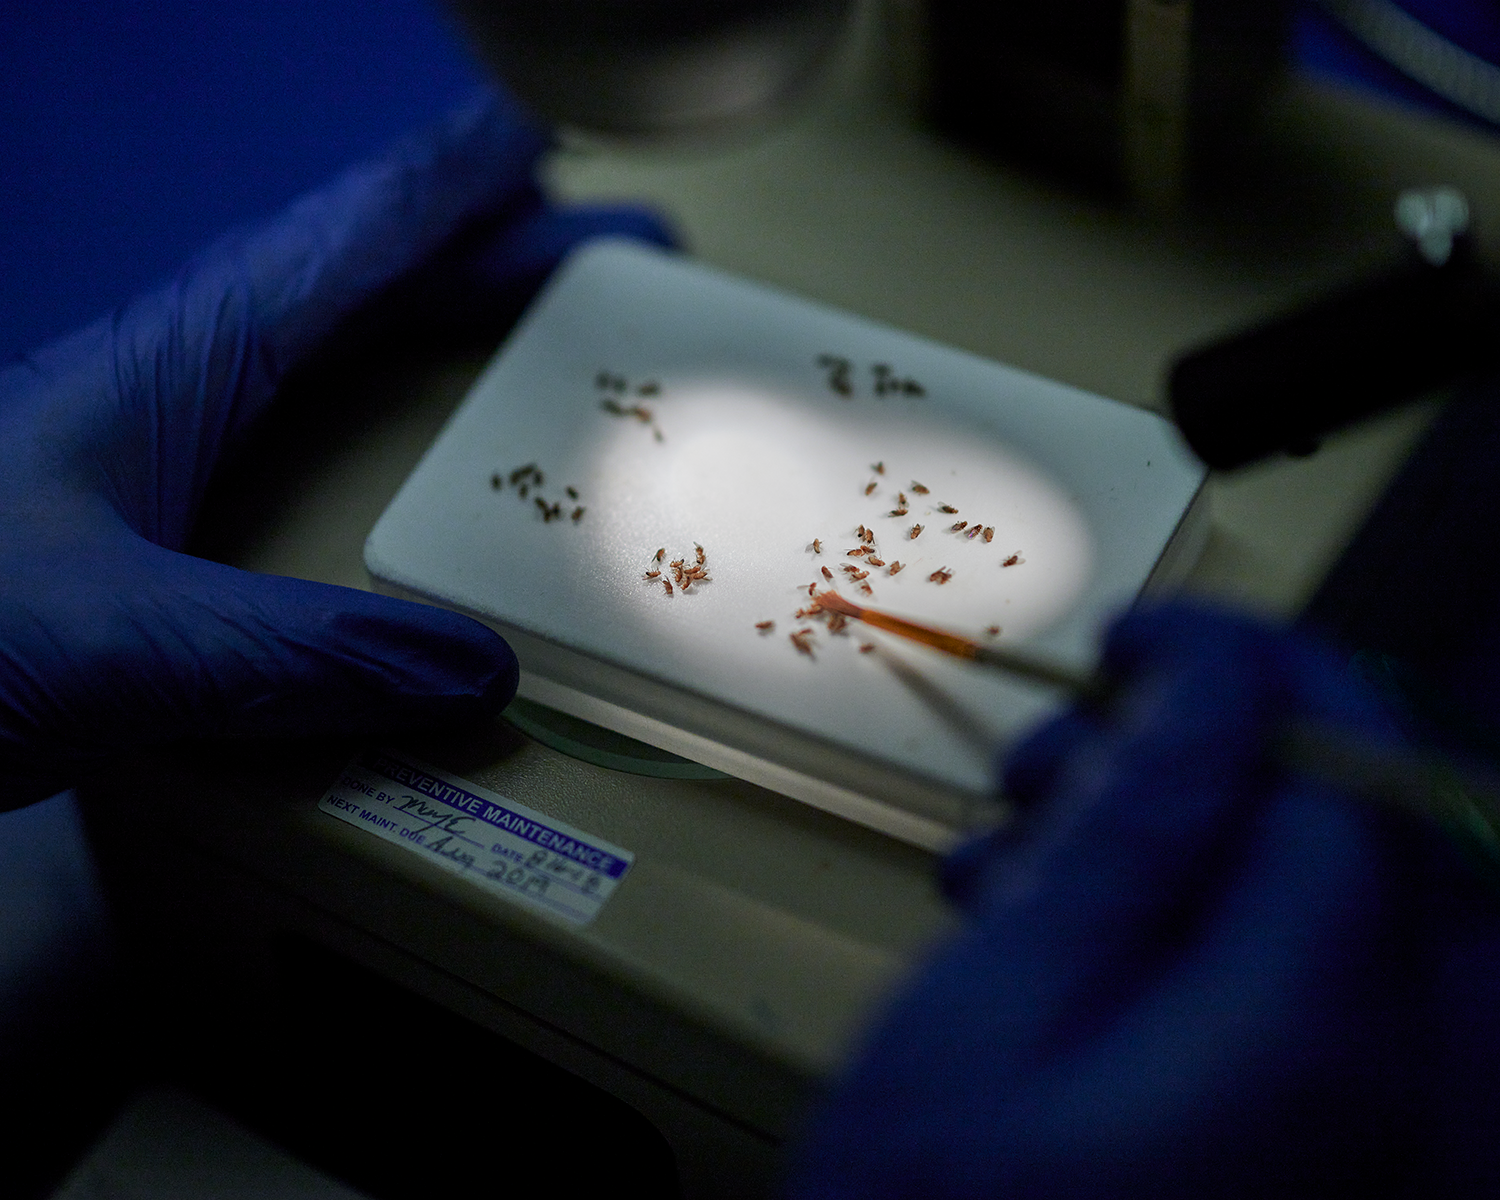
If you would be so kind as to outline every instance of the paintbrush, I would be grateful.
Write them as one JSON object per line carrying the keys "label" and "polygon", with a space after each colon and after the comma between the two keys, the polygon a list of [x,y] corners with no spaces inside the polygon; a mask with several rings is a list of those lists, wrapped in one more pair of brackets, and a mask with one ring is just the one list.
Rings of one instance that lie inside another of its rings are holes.
{"label": "paintbrush", "polygon": [[911,640],[924,644],[955,657],[973,660],[1032,681],[1060,688],[1081,698],[1102,700],[1106,698],[1097,679],[1075,669],[1010,649],[988,646],[958,634],[945,631],[904,618],[855,604],[834,591],[821,591],[812,596],[814,608],[836,613]]}
{"label": "paintbrush", "polygon": [[[1475,772],[1439,755],[1412,753],[1404,749],[1375,746],[1361,735],[1316,722],[1301,720],[1282,724],[1269,738],[1272,757],[1282,765],[1388,806],[1435,821],[1486,861],[1490,868],[1500,867],[1500,787],[1491,771]],[[966,637],[851,602],[833,591],[822,591],[812,595],[815,608],[861,622],[956,657],[999,669],[1019,678],[1057,688],[1096,711],[1107,712],[1117,690],[1109,679],[1012,649],[986,645]]]}

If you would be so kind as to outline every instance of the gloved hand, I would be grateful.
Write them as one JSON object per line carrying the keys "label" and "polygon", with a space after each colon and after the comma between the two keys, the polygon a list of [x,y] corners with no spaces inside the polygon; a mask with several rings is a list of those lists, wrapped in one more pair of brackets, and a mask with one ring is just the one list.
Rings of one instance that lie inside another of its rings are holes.
{"label": "gloved hand", "polygon": [[425,136],[414,138],[294,204],[278,220],[223,241],[192,262],[170,285],[0,371],[0,810],[55,793],[115,751],[192,737],[370,734],[469,720],[499,711],[515,689],[517,662],[498,635],[462,615],[353,590],[243,572],[180,554],[216,461],[270,403],[280,380],[347,319],[398,283],[421,275],[428,295],[459,287],[472,304],[539,282],[573,244],[600,233],[625,233],[671,244],[661,221],[639,208],[557,208],[545,203],[532,174],[546,139],[503,99],[489,97]]}
{"label": "gloved hand", "polygon": [[1241,618],[1180,605],[1126,615],[1108,635],[1102,666],[1123,688],[1107,714],[1073,710],[1047,724],[1011,755],[1004,784],[1024,809],[1015,825],[964,848],[948,862],[946,886],[969,920],[891,1003],[829,1099],[795,1159],[793,1197],[1122,1197],[1368,1194],[1495,1194],[1500,1177],[1500,921],[1495,900],[1436,829],[1281,769],[1263,754],[1268,727],[1294,717],[1330,723],[1380,743],[1397,738],[1392,722],[1329,649]]}

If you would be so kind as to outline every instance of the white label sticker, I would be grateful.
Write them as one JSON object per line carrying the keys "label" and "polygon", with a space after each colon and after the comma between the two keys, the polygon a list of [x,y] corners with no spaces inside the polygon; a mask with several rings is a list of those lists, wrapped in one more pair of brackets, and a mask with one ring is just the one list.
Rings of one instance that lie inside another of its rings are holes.
{"label": "white label sticker", "polygon": [[323,811],[425,857],[495,893],[574,924],[586,924],[594,918],[633,863],[633,854],[508,800],[494,792],[421,763],[407,755],[377,750],[360,754],[346,769],[318,803]]}

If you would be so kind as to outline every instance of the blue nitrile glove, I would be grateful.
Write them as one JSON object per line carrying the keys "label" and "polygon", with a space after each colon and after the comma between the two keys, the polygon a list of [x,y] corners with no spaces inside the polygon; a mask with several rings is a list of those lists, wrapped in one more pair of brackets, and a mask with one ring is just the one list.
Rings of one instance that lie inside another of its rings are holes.
{"label": "blue nitrile glove", "polygon": [[638,208],[556,208],[545,203],[532,174],[547,139],[503,99],[490,96],[425,136],[410,139],[291,206],[279,219],[213,246],[162,289],[0,371],[0,810],[43,798],[117,751],[186,738],[371,733],[474,719],[498,711],[513,693],[518,667],[500,637],[466,616],[355,590],[247,573],[179,553],[218,459],[269,404],[281,379],[339,326],[397,284],[428,296],[450,293],[471,307],[538,282],[575,243],[600,233],[625,233],[670,243],[662,222]]}
{"label": "blue nitrile glove", "polygon": [[1329,649],[1241,618],[1176,604],[1126,616],[1109,633],[1103,667],[1123,688],[1107,714],[1073,710],[1045,726],[1010,757],[1005,789],[1027,808],[1014,827],[967,846],[949,861],[945,885],[969,920],[889,1005],[814,1123],[793,1164],[793,1197],[1198,1197],[1354,1194],[1497,1195],[1500,1168],[1500,923],[1494,892],[1432,827],[1282,770],[1263,755],[1267,727],[1295,717],[1331,723],[1387,745],[1398,740],[1391,720]]}

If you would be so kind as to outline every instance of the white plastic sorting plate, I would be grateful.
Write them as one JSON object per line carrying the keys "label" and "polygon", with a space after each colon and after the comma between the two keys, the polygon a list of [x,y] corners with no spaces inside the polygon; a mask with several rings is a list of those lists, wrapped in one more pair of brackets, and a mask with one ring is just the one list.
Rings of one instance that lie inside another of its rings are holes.
{"label": "white plastic sorting plate", "polygon": [[[1055,695],[853,623],[840,634],[795,615],[826,567],[847,598],[963,633],[1088,665],[1103,621],[1132,601],[1181,545],[1203,473],[1160,417],[713,271],[676,256],[619,241],[585,247],[556,274],[378,522],[365,547],[367,567],[384,588],[476,614],[512,640],[523,665],[522,695],[919,843],[939,846],[970,821],[991,788],[994,751],[1057,699]],[[694,565],[701,544],[710,580],[666,593],[673,559]],[[877,567],[860,554],[860,525],[873,531]],[[809,655],[790,636],[806,628]],[[514,476],[533,463],[543,478]]]}

